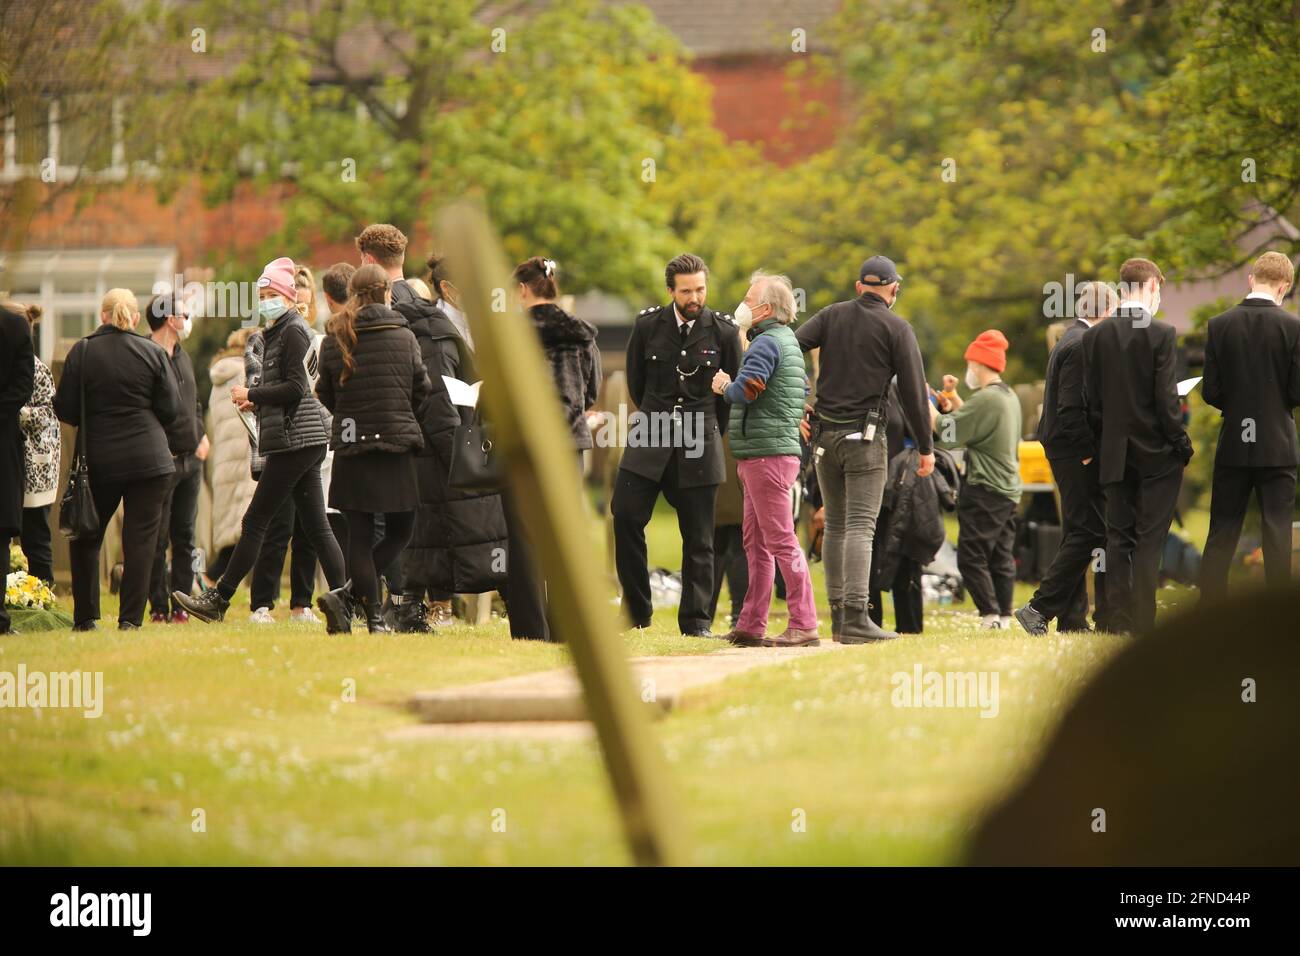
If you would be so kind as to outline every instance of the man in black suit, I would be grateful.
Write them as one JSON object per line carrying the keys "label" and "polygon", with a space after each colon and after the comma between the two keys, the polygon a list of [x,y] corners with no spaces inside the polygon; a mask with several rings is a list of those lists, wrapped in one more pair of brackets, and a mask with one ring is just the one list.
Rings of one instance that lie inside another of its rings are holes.
{"label": "man in black suit", "polygon": [[1089,282],[1081,285],[1074,323],[1066,329],[1050,353],[1038,431],[1060,495],[1063,536],[1058,552],[1030,602],[1014,613],[1022,625],[1031,634],[1045,634],[1052,619],[1058,620],[1058,631],[1088,630],[1087,570],[1096,561],[1095,589],[1098,602],[1095,617],[1099,627],[1106,627],[1105,577],[1098,559],[1106,544],[1105,499],[1100,482],[1100,465],[1085,402],[1082,339],[1087,330],[1111,316],[1120,301],[1113,290],[1103,282]]}
{"label": "man in black suit", "polygon": [[1250,292],[1241,303],[1209,320],[1202,393],[1206,402],[1222,411],[1222,424],[1214,464],[1210,526],[1200,571],[1201,601],[1222,598],[1252,489],[1260,502],[1265,579],[1268,586],[1287,585],[1291,576],[1292,529],[1297,475],[1297,434],[1292,410],[1300,404],[1300,320],[1279,306],[1294,282],[1294,267],[1287,255],[1267,251],[1255,261],[1248,280]]}
{"label": "man in black suit", "polygon": [[628,390],[639,411],[629,417],[629,430],[610,504],[614,525],[616,569],[623,592],[623,606],[634,628],[649,626],[653,611],[645,530],[661,492],[676,511],[682,539],[682,591],[677,621],[683,635],[711,637],[715,497],[726,474],[722,441],[729,419],[729,403],[712,391],[712,380],[720,368],[734,378],[741,358],[739,331],[731,316],[707,309],[707,267],[700,257],[685,253],[668,263],[664,276],[672,302],[640,311],[625,353]]}
{"label": "man in black suit", "polygon": [[1184,469],[1194,452],[1183,425],[1176,376],[1176,334],[1173,327],[1157,320],[1163,276],[1155,263],[1145,259],[1129,259],[1120,269],[1120,303],[1113,317],[1083,332],[1084,384],[1090,422],[1099,439],[1100,477],[1106,500],[1107,539],[1105,560],[1108,630],[1119,633],[1146,632],[1154,626],[1160,557],[1174,512]]}

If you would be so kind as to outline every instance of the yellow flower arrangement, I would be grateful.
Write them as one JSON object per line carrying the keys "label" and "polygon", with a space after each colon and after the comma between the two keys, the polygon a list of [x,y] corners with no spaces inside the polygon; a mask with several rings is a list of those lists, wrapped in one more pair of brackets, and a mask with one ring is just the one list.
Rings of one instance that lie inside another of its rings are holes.
{"label": "yellow flower arrangement", "polygon": [[6,577],[5,606],[15,608],[37,610],[48,610],[56,606],[55,595],[49,587],[40,579],[20,570],[11,573]]}

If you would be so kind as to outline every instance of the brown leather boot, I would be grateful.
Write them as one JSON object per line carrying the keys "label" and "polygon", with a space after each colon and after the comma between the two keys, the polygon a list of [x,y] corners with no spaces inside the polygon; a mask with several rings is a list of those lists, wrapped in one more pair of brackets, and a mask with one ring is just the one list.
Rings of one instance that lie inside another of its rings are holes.
{"label": "brown leather boot", "polygon": [[762,646],[769,647],[789,647],[816,646],[820,644],[818,630],[803,630],[788,628],[777,637],[765,638],[762,642]]}
{"label": "brown leather boot", "polygon": [[722,637],[723,639],[736,646],[747,647],[758,647],[764,645],[764,636],[742,631],[734,628]]}

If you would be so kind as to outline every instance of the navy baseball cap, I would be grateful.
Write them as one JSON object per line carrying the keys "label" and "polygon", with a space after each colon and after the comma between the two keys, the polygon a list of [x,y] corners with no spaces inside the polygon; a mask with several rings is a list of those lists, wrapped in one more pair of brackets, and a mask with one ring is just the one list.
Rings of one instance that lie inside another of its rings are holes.
{"label": "navy baseball cap", "polygon": [[863,262],[859,275],[859,282],[870,285],[889,285],[902,279],[897,272],[896,264],[889,258],[879,255],[874,255]]}

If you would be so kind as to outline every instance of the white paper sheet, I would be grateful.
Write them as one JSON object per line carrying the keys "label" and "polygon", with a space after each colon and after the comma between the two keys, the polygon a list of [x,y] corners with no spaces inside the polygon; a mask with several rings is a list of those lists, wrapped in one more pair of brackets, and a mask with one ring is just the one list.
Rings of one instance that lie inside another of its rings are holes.
{"label": "white paper sheet", "polygon": [[472,385],[467,384],[459,380],[443,375],[443,380],[446,386],[449,397],[454,405],[461,406],[476,407],[480,389],[482,382],[477,382]]}
{"label": "white paper sheet", "polygon": [[1177,389],[1179,396],[1185,396],[1189,394],[1194,387],[1201,382],[1202,377],[1194,377],[1178,382]]}

